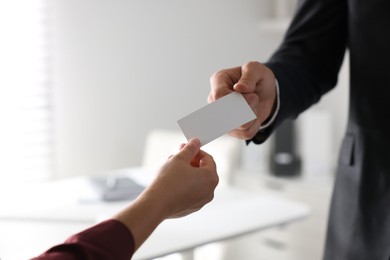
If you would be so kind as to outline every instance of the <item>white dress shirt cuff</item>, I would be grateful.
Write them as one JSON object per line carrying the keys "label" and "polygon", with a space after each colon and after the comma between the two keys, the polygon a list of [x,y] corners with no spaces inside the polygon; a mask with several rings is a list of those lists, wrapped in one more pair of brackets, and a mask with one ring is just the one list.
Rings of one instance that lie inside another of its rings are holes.
{"label": "white dress shirt cuff", "polygon": [[271,118],[265,125],[261,125],[259,130],[265,129],[266,128],[270,126],[274,121],[278,113],[280,106],[280,98],[279,89],[279,85],[277,80],[275,80],[275,87],[277,98],[276,102],[277,102],[275,111],[274,112]]}

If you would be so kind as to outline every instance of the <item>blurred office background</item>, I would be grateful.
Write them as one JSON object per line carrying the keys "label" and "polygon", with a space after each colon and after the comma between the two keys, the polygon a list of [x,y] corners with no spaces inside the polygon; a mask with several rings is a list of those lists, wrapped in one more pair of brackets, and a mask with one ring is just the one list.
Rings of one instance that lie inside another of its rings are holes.
{"label": "blurred office background", "polygon": [[[116,169],[141,165],[147,134],[154,129],[179,130],[176,120],[207,104],[207,96],[210,90],[209,77],[220,69],[241,65],[252,60],[265,61],[279,45],[296,4],[294,0],[239,0],[190,1],[168,0],[163,1],[125,0],[108,1],[104,0],[18,0],[0,2],[0,27],[1,33],[0,58],[0,183],[18,180],[55,179],[81,175],[93,175]],[[326,188],[320,196],[318,242],[312,251],[300,249],[301,259],[320,256],[329,197],[339,143],[344,132],[348,100],[348,65],[345,61],[340,75],[338,87],[325,96],[319,103],[303,114],[296,121],[296,137],[297,151],[302,161],[301,178],[292,182],[292,189],[318,192],[318,186]],[[273,142],[272,138],[262,146],[246,145],[242,142],[238,164],[234,184],[251,189],[262,188],[253,185],[265,180],[265,187],[277,192],[291,184],[288,178],[270,179],[269,159]],[[287,242],[265,237],[250,236],[234,242],[241,246],[256,244],[261,240],[276,250],[286,249]],[[317,195],[293,192],[292,198],[302,199]],[[289,236],[281,234],[282,240]]]}

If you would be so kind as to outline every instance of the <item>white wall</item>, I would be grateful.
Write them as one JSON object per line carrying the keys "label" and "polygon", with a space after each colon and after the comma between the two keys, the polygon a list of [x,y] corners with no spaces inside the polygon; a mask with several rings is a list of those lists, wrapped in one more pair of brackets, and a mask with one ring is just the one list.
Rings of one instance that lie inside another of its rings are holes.
{"label": "white wall", "polygon": [[56,163],[59,176],[98,173],[105,170],[136,165],[140,164],[147,131],[154,128],[178,129],[176,121],[183,116],[206,104],[209,91],[209,78],[212,73],[223,68],[240,65],[249,60],[265,60],[277,46],[280,40],[281,34],[268,34],[261,31],[261,22],[271,11],[269,0],[216,0],[212,1],[148,0],[57,0],[49,1],[51,14],[53,65],[53,83],[55,87]]}

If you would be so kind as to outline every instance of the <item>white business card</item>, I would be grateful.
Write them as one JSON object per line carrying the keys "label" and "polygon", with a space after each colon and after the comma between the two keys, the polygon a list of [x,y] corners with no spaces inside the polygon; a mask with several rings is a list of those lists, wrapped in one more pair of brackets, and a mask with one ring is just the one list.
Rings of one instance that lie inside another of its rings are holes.
{"label": "white business card", "polygon": [[200,139],[202,146],[252,120],[256,119],[256,116],[244,98],[241,93],[233,92],[201,108],[177,121],[187,140],[195,137]]}

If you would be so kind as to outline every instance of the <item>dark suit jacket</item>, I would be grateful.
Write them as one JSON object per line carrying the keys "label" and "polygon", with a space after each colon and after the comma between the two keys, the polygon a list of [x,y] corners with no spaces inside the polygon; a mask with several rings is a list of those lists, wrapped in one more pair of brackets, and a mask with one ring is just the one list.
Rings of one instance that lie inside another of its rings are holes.
{"label": "dark suit jacket", "polygon": [[284,119],[295,117],[314,103],[318,102],[321,96],[336,85],[338,73],[346,50],[349,50],[350,64],[350,97],[348,127],[340,150],[338,166],[331,207],[324,258],[328,260],[386,260],[390,259],[390,103],[390,0],[300,0],[298,5],[296,14],[282,44],[266,65],[271,68],[279,81],[281,104],[279,114],[273,127],[259,133],[251,140],[256,143],[262,143]]}

